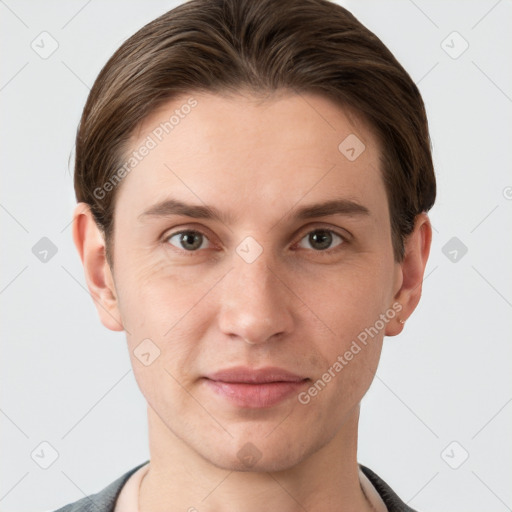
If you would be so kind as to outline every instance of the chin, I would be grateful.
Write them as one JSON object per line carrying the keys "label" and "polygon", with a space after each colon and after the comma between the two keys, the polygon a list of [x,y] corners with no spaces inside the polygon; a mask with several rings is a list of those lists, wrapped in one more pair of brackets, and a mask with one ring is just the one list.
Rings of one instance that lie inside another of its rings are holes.
{"label": "chin", "polygon": [[316,450],[310,437],[307,444],[292,441],[291,436],[284,440],[277,437],[272,441],[254,436],[243,437],[225,444],[225,451],[219,452],[219,446],[212,447],[214,451],[202,454],[204,458],[216,467],[225,470],[241,472],[276,472],[290,470]]}

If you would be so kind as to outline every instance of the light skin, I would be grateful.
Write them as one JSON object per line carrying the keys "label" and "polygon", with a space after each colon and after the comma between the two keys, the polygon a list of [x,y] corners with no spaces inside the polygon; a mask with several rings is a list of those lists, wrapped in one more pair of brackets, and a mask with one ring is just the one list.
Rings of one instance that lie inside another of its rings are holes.
{"label": "light skin", "polygon": [[[384,335],[395,336],[418,304],[433,231],[426,213],[417,215],[414,232],[405,240],[406,257],[400,264],[394,260],[387,198],[379,163],[380,145],[371,128],[354,114],[319,95],[285,92],[260,103],[248,93],[228,97],[199,92],[174,99],[145,119],[130,141],[134,151],[150,133],[192,95],[199,104],[124,178],[115,195],[113,270],[105,259],[105,242],[86,204],[77,204],[72,234],[84,267],[86,280],[103,325],[112,330],[125,330],[135,378],[148,404],[150,466],[140,488],[140,511],[245,511],[277,510],[284,511],[371,511],[358,480],[357,435],[360,402],[372,382],[379,361]],[[306,391],[349,349],[354,339],[398,303],[402,308],[308,404],[302,404],[295,393],[269,408],[238,407],[205,385],[205,374],[241,365],[256,368],[277,366],[309,379]],[[144,214],[151,206],[171,198],[195,206],[209,205],[230,218],[195,218],[181,214]],[[306,218],[296,217],[300,208],[339,199],[362,205],[368,212],[349,211]],[[337,149],[340,142],[353,132],[367,147],[355,161],[350,161]],[[161,354],[147,367],[133,353],[144,339],[151,339]],[[264,251],[250,264],[235,249],[250,235]],[[257,449],[257,461],[250,467],[240,459],[250,442]],[[199,230],[183,240],[175,233]]]}

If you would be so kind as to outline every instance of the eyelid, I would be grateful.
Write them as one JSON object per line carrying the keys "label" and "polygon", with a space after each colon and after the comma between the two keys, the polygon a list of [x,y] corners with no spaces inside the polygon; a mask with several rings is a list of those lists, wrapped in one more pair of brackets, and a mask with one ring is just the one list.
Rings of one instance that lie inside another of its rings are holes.
{"label": "eyelid", "polygon": [[345,231],[340,228],[335,229],[331,227],[327,227],[323,226],[310,226],[305,231],[301,231],[297,241],[291,246],[294,248],[299,245],[306,236],[313,232],[322,231],[330,232],[341,239],[341,243],[333,247],[329,247],[328,249],[321,250],[307,249],[300,247],[297,249],[313,254],[313,258],[327,258],[336,256],[341,251],[345,249],[346,244],[350,243],[351,237],[343,233]]}
{"label": "eyelid", "polygon": [[[203,235],[208,240],[210,244],[215,245],[211,240],[211,236],[207,232],[207,231],[194,225],[185,226],[180,228],[173,228],[170,230],[166,230],[160,238],[163,243],[167,243],[171,245],[168,240],[175,235],[184,233],[189,232],[197,233]],[[192,254],[199,251],[185,251],[183,248],[183,251]],[[174,246],[172,247],[179,251],[180,249]]]}
{"label": "eyelid", "polygon": [[323,223],[316,223],[310,224],[299,231],[300,235],[299,241],[307,234],[313,231],[317,231],[323,230],[331,232],[339,236],[346,242],[351,241],[353,237],[351,233],[344,229],[338,226],[335,226]]}

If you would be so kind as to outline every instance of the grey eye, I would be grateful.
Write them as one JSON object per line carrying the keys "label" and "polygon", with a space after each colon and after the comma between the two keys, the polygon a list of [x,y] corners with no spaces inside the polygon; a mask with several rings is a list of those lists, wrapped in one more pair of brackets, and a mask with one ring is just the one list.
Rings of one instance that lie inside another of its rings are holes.
{"label": "grey eye", "polygon": [[338,239],[339,243],[335,245],[340,245],[344,241],[342,237],[330,230],[324,229],[317,229],[307,234],[301,241],[299,245],[304,248],[308,248],[303,245],[303,241],[307,241],[311,246],[314,249],[321,251],[331,248],[331,244],[333,243],[333,240]]}
{"label": "grey eye", "polygon": [[197,231],[188,230],[186,231],[181,231],[173,234],[168,237],[167,240],[172,245],[180,249],[184,249],[187,251],[195,251],[198,249],[204,248],[203,244],[207,239],[203,234]]}

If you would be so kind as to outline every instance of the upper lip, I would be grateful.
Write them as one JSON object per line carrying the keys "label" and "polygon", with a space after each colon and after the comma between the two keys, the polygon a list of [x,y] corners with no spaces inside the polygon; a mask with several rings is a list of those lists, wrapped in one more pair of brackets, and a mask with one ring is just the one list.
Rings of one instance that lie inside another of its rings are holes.
{"label": "upper lip", "polygon": [[307,379],[284,369],[276,367],[268,367],[257,369],[246,367],[234,367],[227,369],[221,370],[206,376],[210,380],[232,383],[253,383],[257,384],[261,383],[280,382],[299,382]]}

